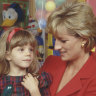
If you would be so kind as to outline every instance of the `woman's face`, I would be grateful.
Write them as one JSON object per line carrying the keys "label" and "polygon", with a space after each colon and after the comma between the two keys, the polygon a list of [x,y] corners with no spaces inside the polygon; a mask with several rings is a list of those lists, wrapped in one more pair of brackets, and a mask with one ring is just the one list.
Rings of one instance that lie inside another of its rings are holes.
{"label": "woman's face", "polygon": [[60,32],[57,32],[56,36],[55,40],[56,39],[54,48],[56,49],[54,50],[58,50],[60,53],[61,59],[65,61],[69,61],[74,60],[77,58],[79,58],[82,54],[83,52],[84,54],[84,48],[81,47],[81,45],[83,42],[83,40],[75,37],[71,35],[69,35],[67,31],[63,29],[62,28]]}

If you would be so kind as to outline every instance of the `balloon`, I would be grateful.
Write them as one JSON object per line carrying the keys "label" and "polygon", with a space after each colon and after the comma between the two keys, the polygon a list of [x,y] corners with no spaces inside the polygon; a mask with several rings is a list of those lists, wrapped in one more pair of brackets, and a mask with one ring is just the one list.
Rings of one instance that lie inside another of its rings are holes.
{"label": "balloon", "polygon": [[38,22],[40,29],[42,29],[46,27],[46,20],[42,18],[42,20],[41,18]]}
{"label": "balloon", "polygon": [[63,2],[64,3],[65,0],[55,0],[56,6],[60,6]]}
{"label": "balloon", "polygon": [[47,11],[54,11],[56,7],[56,3],[55,5],[54,1],[47,1],[45,5],[46,12]]}
{"label": "balloon", "polygon": [[35,0],[36,5],[36,9],[45,9],[45,6],[46,0]]}
{"label": "balloon", "polygon": [[36,17],[37,19],[44,18],[46,14],[46,11],[44,10],[39,9],[41,10],[36,10]]}

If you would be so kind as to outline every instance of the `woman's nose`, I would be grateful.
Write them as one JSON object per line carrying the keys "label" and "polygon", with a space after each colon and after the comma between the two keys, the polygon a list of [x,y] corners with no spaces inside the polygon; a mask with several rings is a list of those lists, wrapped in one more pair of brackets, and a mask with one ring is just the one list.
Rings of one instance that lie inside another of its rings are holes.
{"label": "woman's nose", "polygon": [[55,42],[55,44],[54,49],[57,50],[61,49],[61,45],[60,41],[56,39]]}

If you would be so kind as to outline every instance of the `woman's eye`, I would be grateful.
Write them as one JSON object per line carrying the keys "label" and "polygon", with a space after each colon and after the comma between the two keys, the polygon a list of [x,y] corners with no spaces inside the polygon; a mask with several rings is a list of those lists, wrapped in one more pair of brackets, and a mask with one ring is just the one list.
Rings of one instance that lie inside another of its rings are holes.
{"label": "woman's eye", "polygon": [[67,40],[61,40],[62,43],[66,43]]}

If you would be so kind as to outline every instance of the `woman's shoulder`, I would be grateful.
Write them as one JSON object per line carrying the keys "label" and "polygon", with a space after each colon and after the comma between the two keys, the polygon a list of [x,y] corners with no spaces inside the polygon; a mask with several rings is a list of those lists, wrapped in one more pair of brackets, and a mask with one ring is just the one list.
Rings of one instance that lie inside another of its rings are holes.
{"label": "woman's shoulder", "polygon": [[93,93],[94,91],[96,95],[96,74],[92,76],[91,77],[88,81],[89,81],[88,84],[88,91],[93,90],[94,90]]}
{"label": "woman's shoulder", "polygon": [[45,87],[51,86],[50,85],[52,81],[52,77],[50,73],[44,71],[42,72],[41,73],[38,79],[39,80],[39,84],[40,88]]}
{"label": "woman's shoulder", "polygon": [[[60,56],[55,56],[51,55],[47,57],[44,63],[44,65],[49,66],[53,67],[52,66],[54,67],[55,66],[61,66],[59,65],[63,63],[64,65],[64,61],[61,60]],[[58,63],[59,63],[59,64],[58,65]]]}

